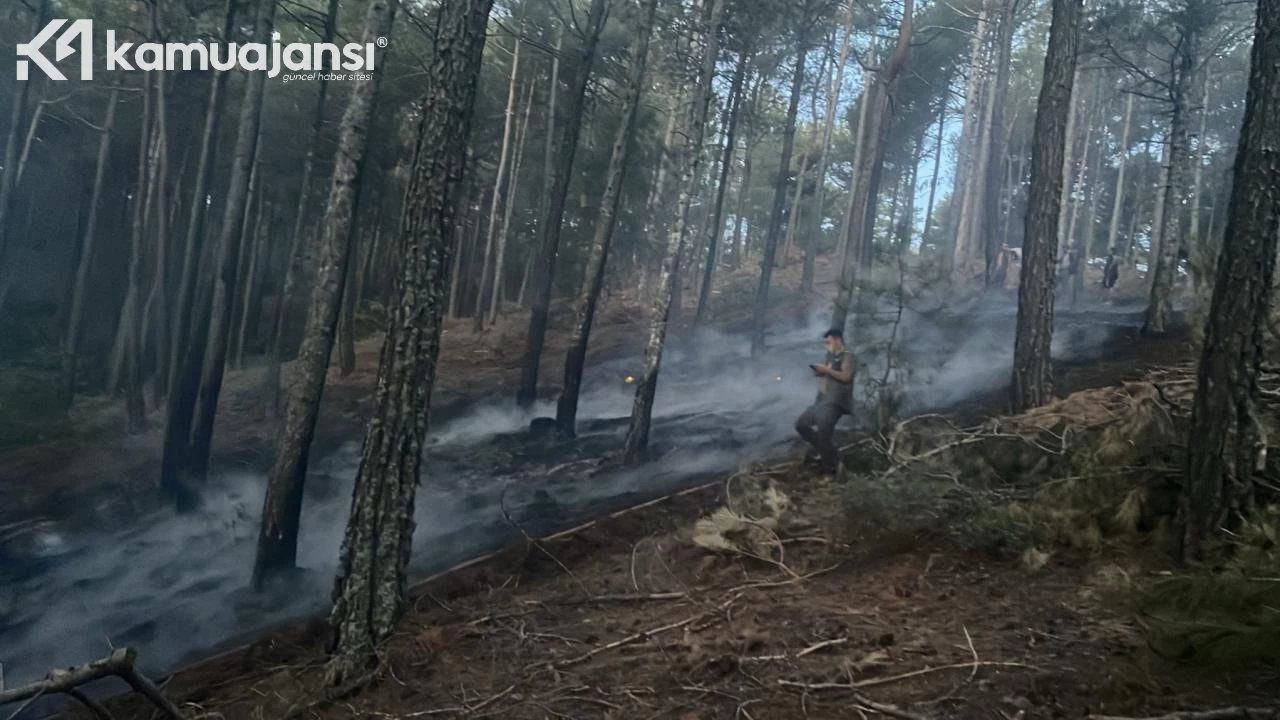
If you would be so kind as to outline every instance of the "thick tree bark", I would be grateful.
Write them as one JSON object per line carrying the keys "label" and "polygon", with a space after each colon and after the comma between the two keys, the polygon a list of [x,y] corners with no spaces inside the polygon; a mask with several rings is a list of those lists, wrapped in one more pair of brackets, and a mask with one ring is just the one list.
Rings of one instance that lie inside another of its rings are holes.
{"label": "thick tree bark", "polygon": [[1173,289],[1179,263],[1183,214],[1182,207],[1185,190],[1185,177],[1189,155],[1188,149],[1187,108],[1188,86],[1192,78],[1198,31],[1188,20],[1181,29],[1181,39],[1174,51],[1174,73],[1170,83],[1171,115],[1168,142],[1168,162],[1162,202],[1161,229],[1158,246],[1153,249],[1155,256],[1150,264],[1154,269],[1148,309],[1142,332],[1149,335],[1163,335],[1169,328],[1173,314]]}
{"label": "thick tree bark", "polygon": [[1198,559],[1231,513],[1247,514],[1253,503],[1253,477],[1263,469],[1267,444],[1258,406],[1260,367],[1264,359],[1264,329],[1270,310],[1280,224],[1280,108],[1280,3],[1259,1],[1248,92],[1234,170],[1234,182],[1227,212],[1227,226],[1217,267],[1217,275],[1207,321],[1191,421],[1187,473],[1179,507],[1183,523],[1182,552],[1185,560]]}
{"label": "thick tree bark", "polygon": [[119,87],[113,87],[107,102],[106,114],[100,132],[97,160],[88,216],[84,228],[84,234],[80,245],[62,350],[62,381],[65,406],[69,408],[75,393],[76,360],[84,312],[84,299],[96,241],[98,219],[106,170],[110,157],[110,149],[120,91]]}
{"label": "thick tree bark", "polygon": [[552,178],[549,203],[537,249],[532,306],[520,387],[516,397],[520,407],[529,407],[536,401],[541,357],[548,325],[561,230],[582,122],[586,91],[605,18],[606,3],[602,0],[592,0],[586,22],[581,50],[565,110],[565,120],[560,139],[559,164]]}
{"label": "thick tree bark", "polygon": [[882,69],[867,84],[862,101],[866,109],[859,127],[859,147],[855,154],[857,161],[851,177],[850,201],[844,223],[846,236],[843,246],[840,277],[833,308],[831,328],[842,329],[846,326],[854,287],[859,269],[868,265],[872,254],[871,228],[874,222],[876,201],[884,159],[885,141],[893,108],[892,100],[898,81],[908,62],[913,25],[914,1],[905,0],[896,46]]}
{"label": "thick tree bark", "polygon": [[499,163],[496,171],[488,216],[488,225],[485,248],[481,269],[481,277],[477,295],[472,331],[477,334],[483,330],[486,313],[485,303],[489,283],[492,276],[497,285],[496,270],[491,277],[491,257],[500,221],[500,209],[513,184],[507,169],[510,162],[513,128],[515,121],[521,43],[516,37],[511,55],[512,59],[510,70]]}
{"label": "thick tree bark", "polygon": [[710,88],[718,55],[718,31],[725,11],[725,0],[712,0],[709,16],[698,17],[700,28],[693,42],[696,48],[700,45],[700,60],[687,99],[687,108],[673,161],[678,180],[678,197],[674,219],[668,230],[667,246],[659,275],[659,287],[651,310],[649,336],[625,442],[624,462],[632,464],[642,461],[647,455],[653,407],[679,260],[687,243],[689,232],[689,214],[699,166],[703,158],[702,147],[710,97]]}
{"label": "thick tree bark", "polygon": [[[368,130],[385,61],[385,50],[376,50],[374,69],[365,80],[356,83],[342,120],[323,229],[314,252],[317,259],[315,284],[312,291],[302,345],[292,371],[285,420],[267,487],[253,573],[253,585],[259,589],[269,575],[295,566],[304,484],[330,356],[350,262],[355,212],[368,140]],[[369,7],[362,43],[372,43],[378,37],[390,37],[399,0],[375,0]]]}
{"label": "thick tree bark", "polygon": [[782,140],[782,150],[770,218],[766,231],[764,247],[761,263],[761,273],[754,300],[751,351],[753,356],[765,351],[765,340],[769,292],[779,237],[782,230],[782,217],[785,207],[799,104],[803,84],[805,64],[808,50],[807,43],[801,38],[795,62],[789,102]]}
{"label": "thick tree bark", "polygon": [[751,48],[745,48],[740,52],[730,89],[730,105],[727,111],[724,146],[720,162],[716,193],[707,227],[707,252],[694,323],[695,327],[701,324],[706,317],[723,239],[724,205],[732,173],[732,163],[743,102],[744,84],[752,54]]}
{"label": "thick tree bark", "polygon": [[[220,232],[218,268],[210,301],[202,313],[207,313],[207,332],[192,336],[184,362],[184,382],[175,392],[189,392],[187,383],[192,376],[198,377],[198,393],[193,414],[185,418],[170,417],[169,422],[191,427],[189,437],[185,433],[179,441],[188,444],[176,469],[162,468],[162,486],[176,489],[180,509],[189,507],[194,489],[203,483],[207,470],[215,417],[225,366],[232,307],[238,282],[237,274],[244,218],[248,199],[248,187],[258,139],[266,73],[248,73],[233,158],[232,169]],[[269,0],[259,0],[256,7],[254,42],[269,43],[276,4]],[[182,477],[164,478],[168,472],[175,472]],[[200,331],[206,323],[201,321],[195,329]],[[199,373],[191,371],[194,366],[199,366]]]}
{"label": "thick tree bark", "polygon": [[491,0],[440,0],[433,53],[428,69],[417,147],[402,214],[398,253],[400,258],[397,301],[389,309],[372,419],[364,440],[349,519],[340,552],[330,624],[334,631],[328,681],[336,685],[361,674],[376,657],[379,646],[392,634],[405,602],[406,576],[414,527],[414,507],[446,302],[455,224],[465,195],[463,172]]}
{"label": "thick tree bark", "polygon": [[1019,287],[1019,299],[1011,391],[1011,404],[1015,413],[1045,404],[1053,396],[1051,351],[1055,274],[1055,253],[1062,202],[1063,167],[1078,51],[1078,28],[1083,0],[1053,0],[1050,33],[1034,129],[1031,175]]}
{"label": "thick tree bark", "polygon": [[565,363],[564,390],[558,402],[556,421],[558,430],[569,437],[575,434],[576,417],[591,328],[604,281],[606,267],[616,223],[623,182],[627,168],[633,130],[644,86],[648,51],[658,0],[643,0],[635,42],[632,47],[627,90],[623,100],[620,123],[614,141],[606,183],[582,289],[578,300],[576,320]]}

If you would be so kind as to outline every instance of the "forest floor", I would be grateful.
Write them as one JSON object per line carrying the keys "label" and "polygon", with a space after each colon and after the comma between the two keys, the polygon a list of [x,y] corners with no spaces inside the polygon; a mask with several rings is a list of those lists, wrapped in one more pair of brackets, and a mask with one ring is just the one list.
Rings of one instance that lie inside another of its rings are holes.
{"label": "forest floor", "polygon": [[[1113,578],[1158,576],[1170,569],[1155,540],[1083,551],[1060,550],[1029,564],[1020,547],[972,546],[937,527],[886,524],[845,484],[782,458],[693,490],[611,516],[557,537],[534,541],[420,584],[375,677],[358,691],[334,695],[321,686],[326,632],[322,620],[291,628],[175,674],[164,687],[169,696],[206,718],[269,720],[304,718],[391,720],[430,718],[752,720],[787,718],[1081,718],[1091,714],[1150,715],[1191,708],[1275,705],[1280,699],[1276,668],[1261,666],[1233,676],[1166,659],[1148,646],[1144,619],[1110,597]],[[1122,336],[1101,362],[1060,371],[1059,388],[1070,395],[1057,410],[1098,409],[1120,383],[1150,384],[1147,374],[1190,358],[1184,338],[1142,341]],[[152,718],[152,709],[135,697],[111,702],[116,720]],[[774,522],[718,523],[726,508],[741,517],[771,517]],[[750,505],[761,501],[777,511],[757,514]],[[754,534],[762,550],[743,539]]]}
{"label": "forest floor", "polygon": [[[0,449],[0,533],[52,519],[93,527],[103,523],[121,525],[154,510],[162,500],[156,491],[164,425],[163,410],[152,408],[146,432],[126,435],[123,401],[115,396],[79,397],[62,423],[34,441]],[[469,318],[446,321],[432,409],[433,421],[439,423],[479,403],[513,397],[518,386],[529,313],[517,311],[500,315],[497,322],[475,335]],[[228,368],[215,427],[212,471],[247,469],[263,473],[269,468],[280,421],[271,411],[266,382],[268,368],[261,358],[253,358],[243,369]],[[315,446],[335,446],[361,434],[370,411],[381,343],[380,332],[357,341],[355,371],[345,376],[332,368],[327,379]],[[593,328],[589,364],[631,354],[639,358],[647,337],[647,305],[630,292],[605,297]],[[726,333],[745,333],[751,324],[751,302],[756,280],[749,271],[726,273],[717,283],[707,327]],[[573,311],[571,299],[553,304],[552,320],[541,364],[540,395],[550,398],[560,388]],[[776,272],[769,320],[803,319],[816,298],[799,294],[800,264],[794,261]],[[697,295],[686,288],[684,311],[672,330],[676,335],[689,331]],[[828,292],[836,271],[828,258],[818,258],[817,292]],[[287,383],[288,363],[281,372]]]}

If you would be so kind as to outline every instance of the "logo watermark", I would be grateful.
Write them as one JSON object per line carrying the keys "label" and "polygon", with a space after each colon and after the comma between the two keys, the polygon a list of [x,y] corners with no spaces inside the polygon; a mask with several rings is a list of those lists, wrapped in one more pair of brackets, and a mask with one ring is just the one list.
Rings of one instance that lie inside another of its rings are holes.
{"label": "logo watermark", "polygon": [[[341,69],[354,74],[374,71],[376,47],[386,47],[388,40],[382,37],[371,43],[338,45],[333,43],[279,43],[279,33],[273,34],[273,43],[139,43],[118,41],[116,31],[110,29],[106,34],[106,71],[161,70],[231,70],[266,71],[271,79],[286,71],[296,74],[285,79],[301,79],[309,74],[319,77],[336,77],[332,74]],[[68,78],[53,64],[79,52],[80,68],[79,80],[93,80],[94,43],[93,20],[53,19],[30,42],[17,44],[16,76],[19,81],[28,80],[32,63],[51,80],[63,81]],[[43,53],[43,49],[53,40],[53,62]]]}

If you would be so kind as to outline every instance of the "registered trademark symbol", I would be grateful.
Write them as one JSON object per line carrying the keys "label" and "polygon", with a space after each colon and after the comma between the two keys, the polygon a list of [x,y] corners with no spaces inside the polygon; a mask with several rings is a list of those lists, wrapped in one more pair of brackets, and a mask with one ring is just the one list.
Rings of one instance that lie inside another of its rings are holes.
{"label": "registered trademark symbol", "polygon": [[378,48],[385,48],[388,44],[388,39],[385,37],[379,37],[376,41]]}

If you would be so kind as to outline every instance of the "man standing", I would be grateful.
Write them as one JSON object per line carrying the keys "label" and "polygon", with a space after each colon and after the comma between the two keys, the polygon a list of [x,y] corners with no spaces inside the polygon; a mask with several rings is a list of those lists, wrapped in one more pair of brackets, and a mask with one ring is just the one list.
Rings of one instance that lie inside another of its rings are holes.
{"label": "man standing", "polygon": [[824,469],[834,471],[838,463],[838,454],[833,442],[835,426],[843,415],[852,413],[852,393],[855,364],[853,353],[846,349],[841,329],[830,329],[822,336],[827,353],[825,364],[813,364],[809,366],[819,379],[819,391],[815,402],[800,415],[795,424],[797,433],[814,447],[819,454]]}

